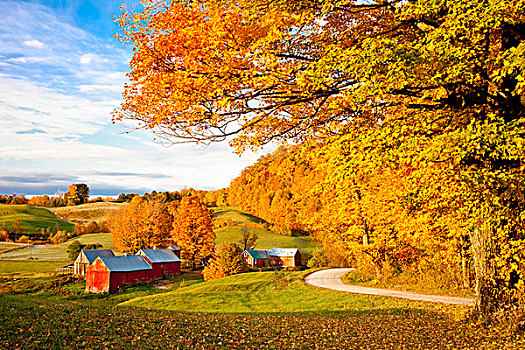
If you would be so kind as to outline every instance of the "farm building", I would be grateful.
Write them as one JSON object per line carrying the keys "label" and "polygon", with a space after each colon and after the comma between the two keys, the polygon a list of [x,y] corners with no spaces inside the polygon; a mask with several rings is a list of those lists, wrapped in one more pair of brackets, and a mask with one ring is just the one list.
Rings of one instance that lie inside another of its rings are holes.
{"label": "farm building", "polygon": [[295,248],[294,249],[276,248],[271,249],[273,250],[268,251],[269,259],[271,259],[272,265],[287,267],[293,267],[300,266],[301,256],[299,250]]}
{"label": "farm building", "polygon": [[266,261],[269,258],[267,250],[245,250],[243,253],[243,257],[246,261],[249,266],[256,267],[260,267],[264,266]]}
{"label": "farm building", "polygon": [[114,257],[115,255],[112,250],[108,249],[102,249],[98,250],[85,250],[81,251],[74,263],[74,275],[84,276],[86,275],[87,269],[96,259],[96,258],[100,256],[105,257]]}
{"label": "farm building", "polygon": [[269,260],[271,265],[285,267],[293,267],[300,266],[301,260],[301,256],[299,250],[295,248],[274,248],[270,250],[246,250],[243,252],[243,256],[249,266],[256,267],[260,267],[264,266],[266,261]]}
{"label": "farm building", "polygon": [[170,249],[142,249],[136,254],[143,256],[146,260],[152,267],[154,276],[159,277],[168,276],[172,276],[180,273],[180,269],[181,261],[174,251]]}
{"label": "farm building", "polygon": [[168,246],[168,249],[172,250],[179,259],[180,257],[181,252],[182,248],[179,245],[175,244]]}
{"label": "farm building", "polygon": [[153,268],[142,255],[133,255],[131,256],[117,256],[109,257],[99,256],[88,268],[86,274],[86,292],[97,293],[112,293],[116,291],[119,286],[126,284],[132,285],[149,282],[158,277],[153,274]]}

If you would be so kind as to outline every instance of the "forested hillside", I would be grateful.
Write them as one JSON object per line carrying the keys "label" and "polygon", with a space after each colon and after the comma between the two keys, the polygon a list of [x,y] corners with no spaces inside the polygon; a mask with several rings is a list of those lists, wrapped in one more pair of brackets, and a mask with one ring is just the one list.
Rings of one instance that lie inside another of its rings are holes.
{"label": "forested hillside", "polygon": [[320,200],[315,196],[310,195],[310,192],[319,181],[322,174],[316,169],[302,152],[300,147],[282,147],[271,154],[262,157],[253,165],[243,170],[241,175],[232,181],[228,191],[228,201],[230,205],[239,207],[244,211],[257,216],[267,221],[273,231],[281,234],[295,236],[304,235],[310,232],[306,225],[310,216],[320,208]]}

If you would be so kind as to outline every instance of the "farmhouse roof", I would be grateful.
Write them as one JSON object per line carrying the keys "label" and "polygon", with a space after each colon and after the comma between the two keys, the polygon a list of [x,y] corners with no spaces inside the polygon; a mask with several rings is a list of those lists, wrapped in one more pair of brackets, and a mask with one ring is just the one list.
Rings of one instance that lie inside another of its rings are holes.
{"label": "farmhouse roof", "polygon": [[295,255],[298,251],[298,249],[296,248],[274,248],[267,253],[271,256],[283,257],[290,256],[295,256]]}
{"label": "farmhouse roof", "polygon": [[174,251],[181,251],[182,249],[179,245],[175,244],[174,245],[170,245],[169,248],[170,249]]}
{"label": "farmhouse roof", "polygon": [[82,252],[87,260],[88,260],[90,264],[94,262],[96,258],[100,256],[105,257],[114,257],[115,255],[111,249],[101,249],[97,250],[83,250]]}
{"label": "farmhouse roof", "polygon": [[268,257],[268,252],[265,250],[246,250],[247,253],[254,259],[267,259]]}
{"label": "farmhouse roof", "polygon": [[152,263],[162,263],[179,262],[181,261],[173,251],[169,249],[141,249],[137,254],[143,253],[143,255],[147,257]]}
{"label": "farmhouse roof", "polygon": [[106,266],[111,272],[127,272],[145,270],[150,270],[152,269],[151,265],[147,262],[143,256],[137,255],[132,255],[130,256],[122,256],[104,257],[100,256],[99,258]]}

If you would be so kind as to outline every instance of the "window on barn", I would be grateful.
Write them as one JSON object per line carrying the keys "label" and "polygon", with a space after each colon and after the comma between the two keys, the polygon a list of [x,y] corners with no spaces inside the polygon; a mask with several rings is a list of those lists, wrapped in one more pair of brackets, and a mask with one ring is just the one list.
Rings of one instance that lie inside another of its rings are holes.
{"label": "window on barn", "polygon": [[254,259],[254,264],[257,264],[257,259]]}

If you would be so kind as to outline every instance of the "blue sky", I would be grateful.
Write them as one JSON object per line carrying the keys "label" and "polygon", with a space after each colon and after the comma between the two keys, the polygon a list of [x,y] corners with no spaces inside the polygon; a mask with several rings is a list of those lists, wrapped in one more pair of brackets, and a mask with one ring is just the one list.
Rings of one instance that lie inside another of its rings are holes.
{"label": "blue sky", "polygon": [[[65,191],[70,183],[83,182],[89,184],[92,194],[116,195],[122,192],[144,192],[180,189],[186,187],[202,189],[214,189],[228,186],[230,181],[245,167],[253,163],[259,155],[247,153],[240,157],[234,154],[227,144],[216,144],[206,147],[185,144],[167,147],[154,142],[152,134],[140,131],[127,133],[125,127],[111,124],[111,111],[119,105],[132,50],[117,41],[113,36],[118,29],[111,16],[119,14],[121,1],[105,0],[82,1],[78,0],[1,0],[0,11],[3,15],[0,24],[0,193],[53,194],[60,190]],[[128,6],[137,6],[137,0],[127,0]]]}

